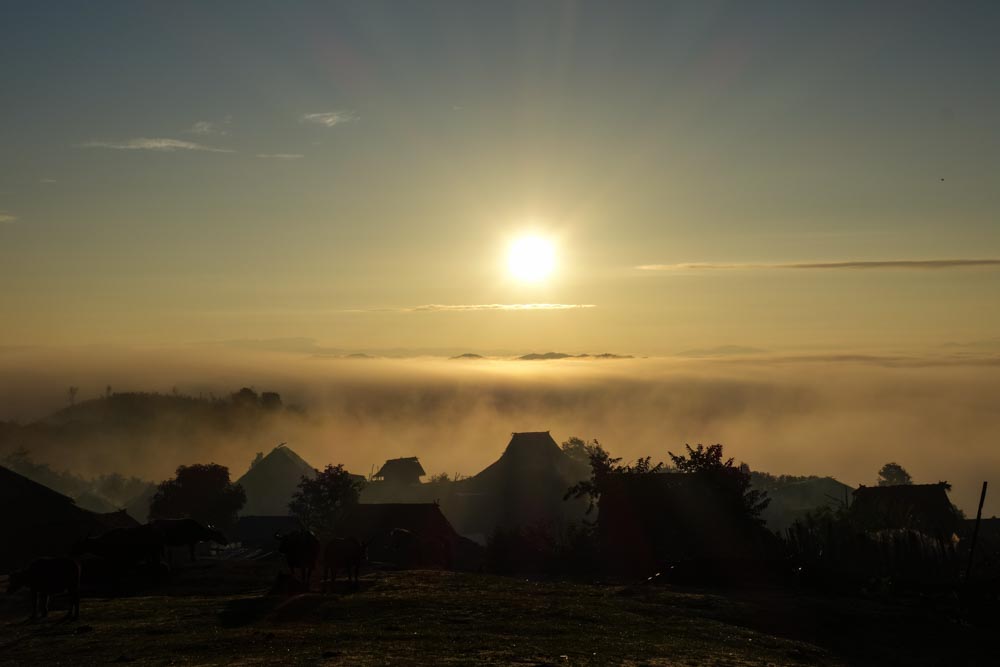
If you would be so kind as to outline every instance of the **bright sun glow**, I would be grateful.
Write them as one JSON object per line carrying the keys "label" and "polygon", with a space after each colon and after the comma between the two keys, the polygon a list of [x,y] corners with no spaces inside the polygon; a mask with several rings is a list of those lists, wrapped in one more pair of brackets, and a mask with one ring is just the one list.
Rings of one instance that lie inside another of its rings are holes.
{"label": "bright sun glow", "polygon": [[510,247],[508,257],[508,268],[511,275],[517,279],[526,282],[540,282],[551,274],[555,266],[555,252],[553,244],[548,240],[534,236],[527,236],[515,240]]}

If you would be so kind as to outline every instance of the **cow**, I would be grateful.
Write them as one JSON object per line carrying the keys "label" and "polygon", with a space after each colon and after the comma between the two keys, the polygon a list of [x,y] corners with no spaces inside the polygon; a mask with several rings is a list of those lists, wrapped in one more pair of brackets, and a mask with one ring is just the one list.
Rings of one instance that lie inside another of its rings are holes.
{"label": "cow", "polygon": [[[195,545],[200,542],[209,541],[225,546],[229,542],[224,535],[210,525],[206,526],[191,518],[183,518],[181,519],[154,519],[148,523],[154,527],[162,533],[165,546],[169,547],[180,546],[188,546],[190,550],[190,557],[192,563],[196,560]],[[168,559],[171,554],[168,549]]]}
{"label": "cow", "polygon": [[96,537],[87,537],[74,550],[75,555],[90,553],[120,565],[131,566],[143,561],[151,567],[155,567],[159,562],[165,546],[165,536],[159,528],[148,524],[127,528],[115,528]]}
{"label": "cow", "polygon": [[32,620],[38,619],[40,610],[43,618],[48,614],[50,597],[67,592],[70,599],[70,606],[67,619],[79,619],[80,564],[71,557],[43,557],[35,560],[24,570],[15,572],[10,575],[7,593],[14,593],[23,587],[28,587],[32,595]]}
{"label": "cow", "polygon": [[275,538],[279,543],[279,552],[284,554],[291,573],[294,577],[296,568],[300,570],[302,582],[308,587],[311,579],[313,570],[320,554],[320,542],[312,532],[304,529],[300,529],[286,534],[276,533]]}
{"label": "cow", "polygon": [[354,537],[348,538],[333,538],[325,545],[323,555],[323,592],[332,591],[335,583],[337,572],[342,569],[346,570],[349,583],[353,580],[354,586],[358,585],[359,570],[362,562],[366,558],[367,545]]}
{"label": "cow", "polygon": [[452,564],[452,557],[450,545],[446,539],[436,536],[426,537],[404,528],[393,528],[389,533],[389,547],[396,555],[397,563],[404,567],[443,567],[450,570]]}

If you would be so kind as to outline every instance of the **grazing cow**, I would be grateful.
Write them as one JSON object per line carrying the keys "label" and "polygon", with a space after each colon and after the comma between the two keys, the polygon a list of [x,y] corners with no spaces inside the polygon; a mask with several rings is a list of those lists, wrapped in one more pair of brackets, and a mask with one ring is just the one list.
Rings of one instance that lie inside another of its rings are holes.
{"label": "grazing cow", "polygon": [[291,573],[294,577],[296,568],[301,571],[301,581],[308,587],[317,560],[320,552],[320,542],[309,530],[301,529],[284,535],[277,533],[274,538],[279,542],[279,552],[285,555]]}
{"label": "grazing cow", "polygon": [[[148,522],[161,532],[164,538],[164,543],[167,547],[180,546],[188,546],[190,550],[190,558],[193,563],[196,559],[195,547],[198,542],[209,541],[222,545],[228,544],[226,537],[219,531],[209,526],[205,526],[190,517],[181,519],[156,519]],[[170,553],[168,549],[168,558]]]}
{"label": "grazing cow", "polygon": [[398,564],[407,567],[443,567],[449,570],[452,564],[451,549],[446,539],[437,536],[425,537],[407,529],[395,528],[389,532],[389,542],[390,548],[396,555]]}
{"label": "grazing cow", "polygon": [[346,570],[349,583],[353,580],[354,586],[358,585],[359,570],[362,562],[366,558],[367,545],[354,537],[348,538],[333,538],[325,546],[323,556],[323,593],[327,592],[328,588],[332,591],[336,578],[337,572],[342,569]]}
{"label": "grazing cow", "polygon": [[42,618],[48,615],[50,597],[67,592],[70,599],[70,608],[66,618],[79,619],[80,564],[70,557],[44,557],[35,560],[24,570],[12,573],[9,578],[8,593],[13,593],[23,587],[28,587],[32,595],[32,620],[38,618],[40,610]]}
{"label": "grazing cow", "polygon": [[143,561],[151,567],[156,566],[164,549],[165,539],[162,531],[156,526],[147,524],[128,528],[117,528],[106,532],[97,537],[87,537],[73,551],[77,554],[90,553],[112,562],[127,566],[131,566]]}

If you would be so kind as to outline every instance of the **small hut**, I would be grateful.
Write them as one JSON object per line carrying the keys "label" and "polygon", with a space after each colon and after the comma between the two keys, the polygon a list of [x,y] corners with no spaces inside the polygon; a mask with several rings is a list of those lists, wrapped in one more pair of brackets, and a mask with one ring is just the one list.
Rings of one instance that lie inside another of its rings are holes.
{"label": "small hut", "polygon": [[865,529],[871,531],[894,529],[911,529],[940,540],[950,540],[960,529],[961,516],[946,494],[951,486],[944,481],[934,484],[916,484],[868,487],[862,486],[853,492],[853,502],[850,509],[853,518]]}
{"label": "small hut", "polygon": [[426,474],[417,457],[405,457],[387,460],[385,463],[373,477],[373,481],[378,481],[395,486],[406,486],[420,484],[420,478]]}

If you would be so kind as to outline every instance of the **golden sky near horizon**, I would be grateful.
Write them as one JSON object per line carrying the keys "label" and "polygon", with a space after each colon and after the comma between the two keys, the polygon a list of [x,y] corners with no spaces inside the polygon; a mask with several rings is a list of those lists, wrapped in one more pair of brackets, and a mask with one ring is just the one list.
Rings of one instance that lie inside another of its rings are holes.
{"label": "golden sky near horizon", "polygon": [[[7,100],[0,110],[0,345],[158,345],[222,340],[304,338],[348,350],[558,351],[657,354],[727,345],[769,349],[939,349],[944,344],[996,341],[1000,331],[1000,182],[998,9],[987,3],[914,12],[780,4],[752,9],[737,3],[653,3],[622,10],[590,3],[493,6],[305,3],[284,7],[109,2],[98,8],[13,2],[0,26],[0,76]],[[526,238],[541,238],[551,246],[511,271],[510,245]]]}

